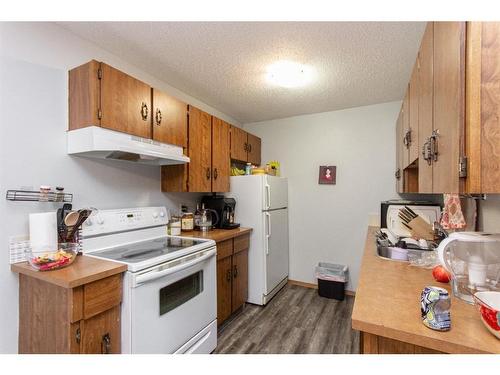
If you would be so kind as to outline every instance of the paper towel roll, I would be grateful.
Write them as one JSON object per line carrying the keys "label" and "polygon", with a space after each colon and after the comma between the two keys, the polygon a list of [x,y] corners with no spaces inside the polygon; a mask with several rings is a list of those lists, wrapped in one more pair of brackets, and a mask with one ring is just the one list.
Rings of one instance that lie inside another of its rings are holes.
{"label": "paper towel roll", "polygon": [[29,220],[30,242],[32,251],[56,251],[57,249],[58,238],[57,233],[57,223],[56,212],[47,212],[43,213],[37,213],[29,214]]}

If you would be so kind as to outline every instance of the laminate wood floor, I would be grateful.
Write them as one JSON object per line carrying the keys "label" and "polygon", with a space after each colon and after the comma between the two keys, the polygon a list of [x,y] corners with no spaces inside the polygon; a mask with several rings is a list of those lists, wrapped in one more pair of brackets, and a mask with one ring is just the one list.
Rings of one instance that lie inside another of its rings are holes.
{"label": "laminate wood floor", "polygon": [[294,285],[287,285],[264,307],[247,304],[243,310],[219,329],[218,345],[214,353],[252,353],[283,354],[304,353],[312,354],[323,353],[359,353],[359,332],[351,330],[351,316],[355,297],[347,296],[343,302],[320,297],[317,290]]}

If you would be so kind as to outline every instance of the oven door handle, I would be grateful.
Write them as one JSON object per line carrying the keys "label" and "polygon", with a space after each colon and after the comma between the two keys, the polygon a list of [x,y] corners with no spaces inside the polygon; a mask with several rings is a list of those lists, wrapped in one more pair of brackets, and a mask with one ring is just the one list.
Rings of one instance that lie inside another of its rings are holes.
{"label": "oven door handle", "polygon": [[196,256],[193,260],[182,263],[180,265],[169,268],[161,271],[151,272],[136,276],[133,283],[133,287],[137,287],[143,284],[166,276],[183,270],[199,263],[200,263],[216,254],[216,249],[212,249],[207,251],[201,256]]}

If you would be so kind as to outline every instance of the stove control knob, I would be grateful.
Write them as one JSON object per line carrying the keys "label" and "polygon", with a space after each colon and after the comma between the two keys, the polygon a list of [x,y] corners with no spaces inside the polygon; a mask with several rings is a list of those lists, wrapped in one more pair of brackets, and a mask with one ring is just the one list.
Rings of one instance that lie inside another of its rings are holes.
{"label": "stove control knob", "polygon": [[160,217],[162,217],[162,219],[165,215],[165,214],[162,210],[160,213]]}
{"label": "stove control knob", "polygon": [[85,225],[87,226],[91,226],[92,224],[92,220],[91,218],[87,218],[86,222],[85,220]]}
{"label": "stove control knob", "polygon": [[104,219],[102,217],[98,216],[96,220],[97,222],[97,224],[102,225],[104,223]]}
{"label": "stove control knob", "polygon": [[153,212],[153,217],[154,219],[158,218],[158,212]]}

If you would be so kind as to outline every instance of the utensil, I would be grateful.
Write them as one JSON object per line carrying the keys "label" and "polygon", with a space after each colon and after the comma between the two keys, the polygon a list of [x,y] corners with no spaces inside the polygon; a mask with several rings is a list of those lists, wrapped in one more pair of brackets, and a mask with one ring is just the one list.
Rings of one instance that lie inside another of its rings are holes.
{"label": "utensil", "polygon": [[488,291],[474,293],[473,297],[481,316],[481,320],[486,328],[496,337],[500,340],[500,292]]}
{"label": "utensil", "polygon": [[85,222],[92,212],[92,209],[82,209],[80,210],[71,212],[65,219],[65,223],[68,228],[66,239],[68,242],[72,242],[75,232],[75,231],[79,229],[81,225]]}

